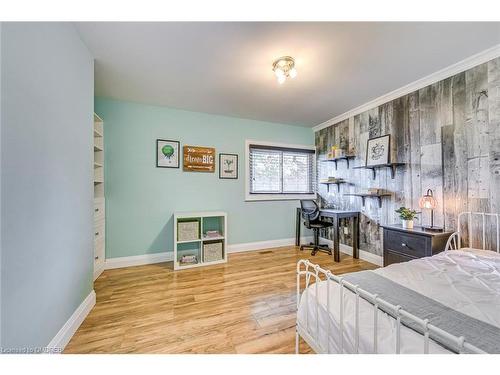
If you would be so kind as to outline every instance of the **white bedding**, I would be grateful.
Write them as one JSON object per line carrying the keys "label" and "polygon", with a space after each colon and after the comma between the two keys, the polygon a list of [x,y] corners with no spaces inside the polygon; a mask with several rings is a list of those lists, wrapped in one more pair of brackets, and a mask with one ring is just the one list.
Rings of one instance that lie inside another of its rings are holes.
{"label": "white bedding", "polygon": [[[375,270],[376,273],[465,314],[500,328],[500,256],[497,252],[472,249],[463,249],[443,252],[434,256],[397,264]],[[330,314],[327,313],[326,302],[326,280],[318,284],[319,307],[318,314],[318,330],[316,319],[316,305],[311,298],[316,298],[316,289],[313,283],[303,294],[299,306],[297,319],[301,327],[305,328],[307,323],[307,330],[316,343],[321,345],[322,351],[337,353],[341,352],[339,344],[339,290],[337,282],[330,282]],[[359,353],[373,353],[373,306],[360,298],[360,320]],[[396,320],[379,310],[378,319],[378,353],[395,353],[396,343]],[[355,295],[346,290],[344,294],[344,334],[343,353],[354,353],[355,331]],[[423,336],[408,328],[401,326],[401,353],[423,353]],[[431,341],[429,348],[429,353],[448,353],[446,349]],[[311,299],[306,320],[306,300],[309,296]],[[330,320],[330,334],[327,338],[327,321]],[[329,350],[325,350],[329,340]]]}

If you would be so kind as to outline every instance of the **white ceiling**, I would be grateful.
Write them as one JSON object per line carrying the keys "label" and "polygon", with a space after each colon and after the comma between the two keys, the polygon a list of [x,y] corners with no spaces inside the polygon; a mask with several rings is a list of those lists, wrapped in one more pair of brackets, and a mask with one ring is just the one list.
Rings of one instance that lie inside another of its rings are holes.
{"label": "white ceiling", "polygon": [[[500,43],[500,23],[343,23],[337,22],[319,23],[224,23],[220,22],[206,23],[129,23],[76,23],[83,39],[95,57],[95,95],[176,108],[260,120],[308,126],[313,126],[384,94]],[[298,77],[279,86],[270,68],[274,59],[283,55],[290,55],[296,58]]]}

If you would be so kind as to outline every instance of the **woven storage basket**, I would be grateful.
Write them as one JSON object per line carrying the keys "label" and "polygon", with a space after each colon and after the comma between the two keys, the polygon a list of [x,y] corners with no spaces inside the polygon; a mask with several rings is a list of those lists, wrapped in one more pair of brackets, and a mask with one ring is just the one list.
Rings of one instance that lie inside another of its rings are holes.
{"label": "woven storage basket", "polygon": [[204,243],[203,246],[204,262],[211,262],[221,260],[223,259],[223,246],[222,241],[220,241],[216,242]]}
{"label": "woven storage basket", "polygon": [[197,240],[200,238],[199,235],[199,221],[188,221],[184,222],[178,222],[178,230],[177,228],[178,234],[177,232],[178,241],[184,241]]}

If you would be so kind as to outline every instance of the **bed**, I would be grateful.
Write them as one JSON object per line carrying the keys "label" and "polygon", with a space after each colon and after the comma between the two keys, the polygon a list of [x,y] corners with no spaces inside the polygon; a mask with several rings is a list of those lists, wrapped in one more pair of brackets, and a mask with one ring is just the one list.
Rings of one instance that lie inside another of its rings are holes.
{"label": "bed", "polygon": [[[306,260],[299,261],[297,265],[297,298],[296,353],[299,351],[299,337],[303,338],[316,353],[498,353],[500,349],[500,215],[468,212],[459,215],[457,224],[458,230],[450,237],[445,251],[436,255],[393,265],[370,272],[370,279],[360,288],[356,274],[337,276]],[[382,298],[374,284],[373,291],[369,281],[378,279],[397,287]],[[431,309],[439,305],[442,309],[424,316],[426,309],[411,309],[414,300],[432,301]],[[440,310],[451,314],[448,320],[439,320]],[[398,288],[402,288],[401,298],[406,298],[403,303],[398,301]],[[486,248],[493,243],[493,249]]]}

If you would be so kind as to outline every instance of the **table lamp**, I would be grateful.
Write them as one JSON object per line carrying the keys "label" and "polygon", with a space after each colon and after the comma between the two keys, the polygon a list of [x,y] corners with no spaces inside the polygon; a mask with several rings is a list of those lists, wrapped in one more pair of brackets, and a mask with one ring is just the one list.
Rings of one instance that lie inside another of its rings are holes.
{"label": "table lamp", "polygon": [[433,196],[433,191],[430,189],[428,189],[425,195],[420,198],[419,203],[419,207],[425,209],[430,209],[431,211],[431,223],[430,227],[428,226],[422,226],[427,229],[439,231],[442,229],[440,228],[434,227],[434,210],[438,204]]}

